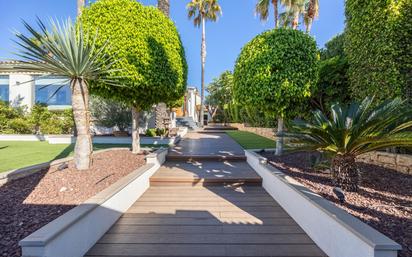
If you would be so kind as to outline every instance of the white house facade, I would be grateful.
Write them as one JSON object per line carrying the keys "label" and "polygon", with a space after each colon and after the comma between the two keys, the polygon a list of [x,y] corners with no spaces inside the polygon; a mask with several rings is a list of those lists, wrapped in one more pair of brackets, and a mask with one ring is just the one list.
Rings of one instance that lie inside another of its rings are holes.
{"label": "white house facade", "polygon": [[46,76],[39,74],[33,74],[17,70],[12,68],[13,64],[12,62],[2,62],[0,66],[0,100],[3,101],[8,102],[13,106],[23,106],[30,110],[36,102],[48,105],[49,109],[65,109],[71,107],[71,94],[69,82],[68,80],[60,77],[52,76]]}

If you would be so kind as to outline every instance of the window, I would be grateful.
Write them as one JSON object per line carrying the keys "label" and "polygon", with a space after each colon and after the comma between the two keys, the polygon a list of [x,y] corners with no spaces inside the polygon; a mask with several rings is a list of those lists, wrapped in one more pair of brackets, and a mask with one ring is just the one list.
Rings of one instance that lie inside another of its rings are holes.
{"label": "window", "polygon": [[69,82],[67,79],[58,77],[53,77],[35,77],[35,102],[50,105],[71,105],[71,92]]}
{"label": "window", "polygon": [[9,77],[7,76],[0,76],[0,100],[8,102],[9,100]]}

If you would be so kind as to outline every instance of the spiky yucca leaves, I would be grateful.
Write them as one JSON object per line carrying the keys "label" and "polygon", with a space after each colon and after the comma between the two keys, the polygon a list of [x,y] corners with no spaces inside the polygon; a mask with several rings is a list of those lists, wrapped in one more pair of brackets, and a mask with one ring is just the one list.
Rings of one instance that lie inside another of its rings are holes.
{"label": "spiky yucca leaves", "polygon": [[368,97],[361,102],[354,102],[349,105],[336,104],[331,107],[330,113],[330,117],[318,110],[313,113],[313,121],[309,122],[300,120],[292,122],[289,132],[285,134],[291,145],[292,149],[304,151],[317,151],[329,153],[333,156],[331,168],[334,181],[337,185],[348,191],[357,191],[359,182],[359,170],[355,161],[356,157],[362,154],[381,149],[391,147],[412,147],[412,131],[407,130],[412,127],[412,110],[400,99],[389,100],[375,107],[373,104],[373,98]]}
{"label": "spiky yucca leaves", "polygon": [[72,94],[72,106],[77,133],[77,138],[75,148],[75,167],[80,170],[89,169],[91,160],[92,144],[90,132],[89,98],[88,83],[92,81],[103,84],[107,84],[117,86],[115,81],[106,79],[106,76],[113,71],[111,68],[114,63],[110,56],[106,56],[103,51],[107,44],[100,49],[96,48],[94,42],[97,36],[96,32],[92,37],[88,33],[84,33],[81,26],[77,26],[69,20],[65,22],[61,23],[51,20],[50,29],[47,29],[45,25],[42,21],[38,20],[37,24],[40,30],[38,31],[24,21],[24,27],[30,32],[28,36],[20,33],[16,33],[17,40],[15,41],[19,46],[19,50],[17,54],[21,59],[18,68],[32,72],[47,75],[52,75],[66,77],[70,83]]}

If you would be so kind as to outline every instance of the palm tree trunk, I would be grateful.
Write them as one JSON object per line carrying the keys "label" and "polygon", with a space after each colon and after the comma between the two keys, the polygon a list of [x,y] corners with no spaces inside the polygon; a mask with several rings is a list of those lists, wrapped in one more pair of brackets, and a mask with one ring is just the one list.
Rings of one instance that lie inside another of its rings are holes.
{"label": "palm tree trunk", "polygon": [[276,148],[275,155],[279,156],[282,155],[283,151],[283,146],[284,142],[283,137],[281,134],[283,133],[284,123],[284,121],[282,117],[279,117],[278,120],[277,130],[276,139]]}
{"label": "palm tree trunk", "polygon": [[136,154],[140,153],[140,147],[139,128],[139,112],[138,108],[134,107],[132,107],[132,153]]}
{"label": "palm tree trunk", "polygon": [[331,169],[332,173],[332,178],[335,186],[341,187],[344,191],[354,192],[358,191],[358,187],[360,180],[360,174],[358,166],[357,166],[355,157],[351,155],[337,155],[332,161]]}
{"label": "palm tree trunk", "polygon": [[85,0],[77,0],[77,16],[80,16],[82,12],[83,7],[84,9],[85,4]]}
{"label": "palm tree trunk", "polygon": [[92,141],[90,133],[90,119],[88,109],[88,104],[89,94],[87,86],[84,81],[80,79],[72,80],[72,106],[75,124],[76,125],[77,137],[74,152],[74,160],[76,169],[81,170],[86,170],[90,168],[91,161],[92,147]]}
{"label": "palm tree trunk", "polygon": [[278,6],[278,0],[272,0],[272,3],[274,8],[274,12],[275,26],[276,30],[278,28],[279,24],[278,17],[279,19]]}
{"label": "palm tree trunk", "polygon": [[295,12],[293,18],[294,16],[292,23],[292,28],[296,30],[298,28],[299,20],[299,12]]}
{"label": "palm tree trunk", "polygon": [[313,20],[314,19],[309,18],[308,22],[306,26],[306,33],[309,34],[310,34],[312,26]]}
{"label": "palm tree trunk", "polygon": [[164,15],[168,17],[170,16],[170,0],[158,0],[158,9],[163,12]]}
{"label": "palm tree trunk", "polygon": [[202,18],[202,33],[201,52],[201,101],[200,120],[200,126],[203,127],[204,123],[204,93],[205,75],[205,71],[206,51],[206,44],[205,25],[205,20],[206,19]]}

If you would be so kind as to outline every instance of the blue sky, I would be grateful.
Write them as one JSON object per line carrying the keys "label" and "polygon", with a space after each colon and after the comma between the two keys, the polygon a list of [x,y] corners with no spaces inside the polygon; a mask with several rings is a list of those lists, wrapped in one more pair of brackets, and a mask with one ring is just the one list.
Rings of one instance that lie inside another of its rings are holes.
{"label": "blue sky", "polygon": [[[223,14],[217,23],[207,23],[206,33],[207,43],[206,78],[206,84],[223,71],[232,69],[242,46],[258,34],[273,27],[273,15],[267,23],[263,23],[254,14],[254,6],[257,0],[219,0]],[[0,0],[0,9],[2,13],[0,17],[0,59],[12,58],[13,45],[12,41],[13,35],[12,30],[23,30],[21,23],[22,18],[32,24],[37,16],[44,20],[51,18],[64,19],[68,17],[75,17],[76,7],[76,0]],[[185,7],[189,0],[171,0],[171,17],[175,23],[181,35],[186,52],[189,68],[188,84],[192,86],[200,86],[200,52],[201,30],[194,27],[192,21],[188,21]],[[320,15],[313,25],[312,34],[320,47],[332,37],[344,30],[344,0],[320,0]],[[139,0],[145,4],[156,4],[156,0]]]}

